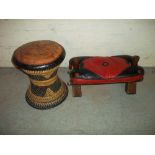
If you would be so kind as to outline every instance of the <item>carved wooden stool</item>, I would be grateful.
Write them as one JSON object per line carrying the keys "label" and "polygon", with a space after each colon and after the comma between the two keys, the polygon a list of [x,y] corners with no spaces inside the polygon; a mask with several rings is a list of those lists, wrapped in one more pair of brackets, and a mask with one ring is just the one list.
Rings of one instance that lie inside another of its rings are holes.
{"label": "carved wooden stool", "polygon": [[39,109],[47,109],[52,108],[58,105],[59,104],[67,97],[68,93],[68,89],[65,83],[59,78],[57,74],[58,68],[61,62],[64,60],[65,56],[65,51],[63,47],[57,43],[53,41],[44,40],[42,41],[35,41],[25,44],[20,47],[16,49],[12,57],[12,61],[14,65],[28,75],[30,79],[30,85],[27,91],[25,96],[28,103],[29,104],[33,107]]}
{"label": "carved wooden stool", "polygon": [[126,93],[131,94],[135,94],[136,92],[136,82],[140,81],[143,79],[144,71],[142,67],[138,66],[139,56],[132,56],[134,57],[127,55],[118,55],[120,56],[102,57],[92,57],[88,56],[80,57],[75,57],[71,59],[70,59],[69,63],[70,75],[70,85],[72,85],[72,95],[75,97],[81,97],[82,95],[81,89],[81,85],[103,84],[114,83],[126,83],[125,88]]}

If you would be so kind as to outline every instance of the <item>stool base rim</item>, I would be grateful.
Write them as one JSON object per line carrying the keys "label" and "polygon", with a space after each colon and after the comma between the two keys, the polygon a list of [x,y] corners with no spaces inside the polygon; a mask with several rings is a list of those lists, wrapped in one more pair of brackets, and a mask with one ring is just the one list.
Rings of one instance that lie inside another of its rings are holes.
{"label": "stool base rim", "polygon": [[62,103],[67,97],[68,95],[68,88],[64,82],[65,87],[65,91],[63,95],[59,98],[54,101],[46,103],[42,104],[44,103],[35,103],[30,100],[27,95],[27,94],[26,92],[25,98],[28,104],[32,107],[37,109],[44,110],[50,109],[55,107]]}

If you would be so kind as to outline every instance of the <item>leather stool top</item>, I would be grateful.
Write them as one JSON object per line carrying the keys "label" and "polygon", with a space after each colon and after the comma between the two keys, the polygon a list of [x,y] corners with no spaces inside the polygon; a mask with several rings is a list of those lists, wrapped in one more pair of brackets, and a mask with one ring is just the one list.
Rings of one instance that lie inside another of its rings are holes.
{"label": "leather stool top", "polygon": [[22,67],[21,68],[33,70],[34,69],[44,69],[47,67],[54,67],[56,66],[62,62],[65,56],[65,51],[63,47],[59,44],[56,42],[48,40],[42,40],[38,41],[35,41],[27,43],[23,45],[16,49],[13,55],[12,60],[14,64],[18,67]]}
{"label": "leather stool top", "polygon": [[[139,59],[138,55],[134,57],[126,55],[119,55],[117,56],[106,57],[94,56],[87,56],[75,57],[71,59],[70,59],[69,63],[71,82],[73,84],[95,84],[108,83],[127,82],[137,81],[142,79],[144,74],[144,69],[137,64]],[[134,59],[138,59],[136,63]]]}

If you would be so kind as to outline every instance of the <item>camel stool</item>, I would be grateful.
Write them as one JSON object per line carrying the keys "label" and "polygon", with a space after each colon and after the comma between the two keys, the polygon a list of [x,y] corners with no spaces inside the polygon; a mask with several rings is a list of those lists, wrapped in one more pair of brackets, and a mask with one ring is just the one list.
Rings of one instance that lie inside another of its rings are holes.
{"label": "camel stool", "polygon": [[72,96],[75,97],[81,97],[82,95],[81,89],[81,85],[89,85],[117,83],[125,83],[125,90],[127,94],[136,94],[136,82],[143,80],[144,70],[142,67],[138,66],[139,56],[119,55],[117,56],[106,57],[94,56],[86,56],[74,57],[70,59],[69,64],[70,83],[69,83],[72,87]]}

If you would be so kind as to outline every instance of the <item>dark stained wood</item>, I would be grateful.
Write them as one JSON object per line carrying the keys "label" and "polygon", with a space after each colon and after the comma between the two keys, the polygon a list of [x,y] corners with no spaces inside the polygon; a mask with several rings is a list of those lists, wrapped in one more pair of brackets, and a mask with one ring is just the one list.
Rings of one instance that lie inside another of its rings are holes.
{"label": "dark stained wood", "polygon": [[69,67],[70,71],[71,69],[75,69],[79,68],[80,60],[78,58],[74,58],[74,59],[69,61]]}
{"label": "dark stained wood", "polygon": [[38,65],[47,64],[52,62],[58,58],[59,58],[63,51],[63,47],[57,43],[53,41],[45,40],[43,40],[39,41],[34,41],[23,45],[17,49],[15,51],[14,55],[18,62],[29,65]]}
{"label": "dark stained wood", "polygon": [[137,66],[138,64],[138,62],[140,58],[139,56],[133,56],[132,58],[132,62],[134,66]]}
{"label": "dark stained wood", "polygon": [[129,82],[131,83],[126,83],[125,86],[125,90],[127,94],[136,94],[136,82]]}
{"label": "dark stained wood", "polygon": [[79,68],[80,60],[77,58],[75,58],[73,62],[73,65],[75,69],[78,68]]}
{"label": "dark stained wood", "polygon": [[81,89],[81,85],[72,85],[72,96],[75,97],[81,97],[82,95]]}

